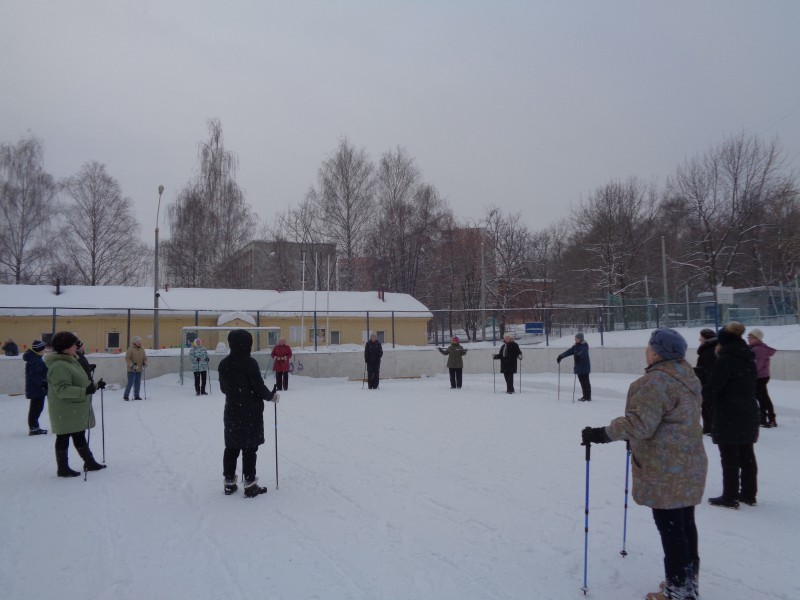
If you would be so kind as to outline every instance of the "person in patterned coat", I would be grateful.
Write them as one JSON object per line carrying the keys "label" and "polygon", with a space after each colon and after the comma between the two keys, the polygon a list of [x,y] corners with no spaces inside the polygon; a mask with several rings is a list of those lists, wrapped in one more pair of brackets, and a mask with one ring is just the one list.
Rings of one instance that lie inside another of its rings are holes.
{"label": "person in patterned coat", "polygon": [[206,389],[209,364],[209,359],[207,350],[203,345],[201,338],[196,338],[193,342],[189,353],[189,357],[194,377],[194,384],[197,397],[203,395],[207,395]]}
{"label": "person in patterned coat", "polygon": [[630,443],[633,481],[633,498],[636,503],[650,507],[662,541],[666,579],[662,590],[648,594],[646,600],[663,600],[667,599],[696,600],[698,592],[699,557],[697,528],[695,522],[695,506],[700,503],[704,492],[708,463],[703,444],[700,417],[702,399],[700,382],[685,357],[687,342],[676,330],[661,328],[652,332],[645,354],[647,365],[644,376],[633,382],[628,392],[624,416],[614,419],[607,427],[585,428],[582,433],[583,445],[625,440]]}

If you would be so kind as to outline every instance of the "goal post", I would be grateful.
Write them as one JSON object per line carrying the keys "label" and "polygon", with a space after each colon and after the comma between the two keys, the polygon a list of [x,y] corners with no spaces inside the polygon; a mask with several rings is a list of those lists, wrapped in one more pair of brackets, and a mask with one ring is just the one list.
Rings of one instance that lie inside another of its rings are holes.
{"label": "goal post", "polygon": [[228,335],[230,331],[242,329],[251,333],[253,337],[253,353],[269,350],[276,345],[281,336],[281,328],[276,326],[263,327],[249,326],[186,326],[181,328],[179,369],[181,386],[184,382],[184,370],[192,371],[188,359],[188,351],[195,339],[200,338],[210,355],[227,355],[229,351],[228,344]]}

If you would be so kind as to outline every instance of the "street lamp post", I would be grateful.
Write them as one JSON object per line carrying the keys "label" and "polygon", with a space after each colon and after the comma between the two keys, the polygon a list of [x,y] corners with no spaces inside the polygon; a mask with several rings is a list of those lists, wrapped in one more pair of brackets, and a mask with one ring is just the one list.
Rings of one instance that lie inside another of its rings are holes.
{"label": "street lamp post", "polygon": [[158,191],[158,195],[157,216],[155,230],[155,254],[154,277],[154,317],[153,340],[153,346],[156,351],[159,346],[159,291],[158,293],[159,285],[159,231],[158,222],[160,210],[160,203],[162,194],[164,190],[164,186],[159,184]]}

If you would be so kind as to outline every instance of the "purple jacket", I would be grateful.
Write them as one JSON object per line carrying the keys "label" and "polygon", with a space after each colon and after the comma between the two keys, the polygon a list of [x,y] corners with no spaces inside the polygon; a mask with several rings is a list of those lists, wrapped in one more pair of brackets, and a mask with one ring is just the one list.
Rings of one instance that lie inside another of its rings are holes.
{"label": "purple jacket", "polygon": [[770,377],[770,359],[776,352],[776,350],[768,345],[760,341],[757,341],[750,346],[750,348],[755,355],[755,360],[757,375],[758,379]]}

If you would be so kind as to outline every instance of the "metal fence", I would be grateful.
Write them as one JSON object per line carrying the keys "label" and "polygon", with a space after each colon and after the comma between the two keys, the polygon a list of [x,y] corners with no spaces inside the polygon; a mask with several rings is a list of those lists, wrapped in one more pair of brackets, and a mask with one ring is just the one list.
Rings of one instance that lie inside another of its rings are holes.
{"label": "metal fence", "polygon": [[[659,327],[705,327],[716,328],[731,320],[739,320],[747,326],[800,324],[796,312],[764,315],[757,308],[704,302],[659,304],[650,302],[628,301],[624,303],[604,305],[564,305],[545,307],[502,309],[448,309],[427,311],[434,316],[427,322],[426,339],[428,344],[447,344],[455,334],[464,342],[486,341],[497,345],[507,331],[523,344],[549,344],[550,338],[571,336],[578,332],[606,332],[653,329]],[[144,321],[149,321],[152,327],[153,309],[42,308],[0,307],[0,317],[4,317],[3,335],[20,339],[48,339],[52,332],[62,329],[81,331],[85,336],[94,329],[96,338],[103,341],[93,345],[88,351],[111,352],[127,349],[134,335],[142,335]],[[239,311],[204,310],[188,311],[161,308],[159,312],[163,337],[161,347],[178,346],[179,334],[172,335],[167,332],[190,326],[200,326],[224,312],[236,312],[250,315],[256,328],[273,324],[275,318],[291,317],[301,322],[299,311]],[[378,320],[387,324],[381,332],[381,343],[395,346],[400,335],[401,316],[411,314],[420,315],[419,311],[387,311],[382,313],[359,311],[337,311],[338,315],[346,314],[363,331],[373,331]],[[322,311],[305,311],[303,318],[304,324],[305,346],[314,348],[337,344],[339,340],[319,339],[313,333],[326,329],[326,314]],[[117,320],[116,333],[108,334],[108,318]],[[35,331],[25,317],[38,317]],[[270,341],[258,339],[258,347],[266,347]]]}

